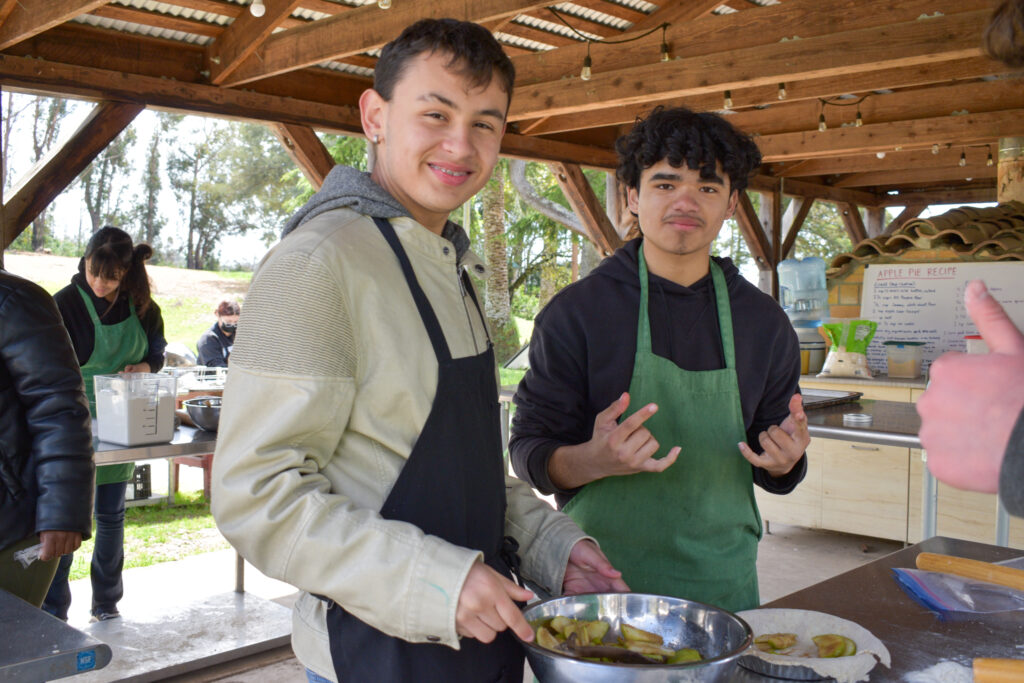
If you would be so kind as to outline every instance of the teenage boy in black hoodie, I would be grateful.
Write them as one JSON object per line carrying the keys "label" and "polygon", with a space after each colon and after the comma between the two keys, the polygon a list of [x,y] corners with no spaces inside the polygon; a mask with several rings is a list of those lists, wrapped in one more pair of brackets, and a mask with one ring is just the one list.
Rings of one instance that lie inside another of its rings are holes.
{"label": "teenage boy in black hoodie", "polygon": [[617,176],[628,188],[628,207],[638,218],[642,237],[626,244],[589,276],[559,292],[537,318],[530,347],[530,368],[517,391],[509,452],[517,474],[545,494],[555,494],[558,505],[594,537],[633,590],[678,596],[739,610],[758,606],[756,552],[762,529],[752,483],[774,493],[789,493],[806,474],[807,425],[798,390],[800,370],[798,342],[791,324],[775,301],[742,278],[730,259],[709,256],[712,244],[761,158],[755,143],[718,116],[677,108],[656,110],[616,143],[620,158]]}

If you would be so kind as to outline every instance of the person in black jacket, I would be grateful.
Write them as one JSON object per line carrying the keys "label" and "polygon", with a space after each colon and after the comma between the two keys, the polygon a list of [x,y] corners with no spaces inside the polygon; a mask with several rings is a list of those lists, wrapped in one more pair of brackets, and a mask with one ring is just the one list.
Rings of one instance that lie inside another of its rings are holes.
{"label": "person in black jacket", "polygon": [[558,505],[598,542],[633,590],[681,597],[739,610],[759,605],[755,560],[762,527],[751,484],[775,493],[789,493],[804,477],[809,436],[798,388],[800,369],[798,339],[779,304],[742,278],[730,260],[710,256],[711,246],[761,157],[754,142],[716,115],[658,108],[618,141],[618,177],[626,186],[630,211],[637,216],[642,237],[628,243],[586,277],[558,293],[537,317],[530,346],[530,366],[515,395],[510,454],[516,473],[544,493],[555,494]]}
{"label": "person in black jacket", "polygon": [[220,302],[215,310],[217,322],[199,338],[197,345],[199,365],[209,367],[227,367],[241,311],[239,303],[225,300]]}
{"label": "person in black jacket", "polygon": [[[91,533],[93,475],[91,424],[78,363],[54,302],[41,287],[0,269],[0,587],[39,607],[62,555],[73,552]],[[13,559],[13,553],[41,543],[39,558],[25,569]]]}
{"label": "person in black jacket", "polygon": [[[166,345],[160,309],[152,299],[145,264],[153,252],[147,244],[134,245],[130,235],[116,227],[104,226],[91,237],[71,283],[54,296],[81,366],[90,409],[95,414],[94,376],[121,373],[151,373],[161,370]],[[134,462],[98,467],[96,474],[96,538],[90,571],[92,586],[92,616],[101,621],[119,616],[116,605],[123,595],[122,577],[125,491],[134,471]],[[72,597],[67,582],[73,556],[63,556],[42,609],[65,620]]]}

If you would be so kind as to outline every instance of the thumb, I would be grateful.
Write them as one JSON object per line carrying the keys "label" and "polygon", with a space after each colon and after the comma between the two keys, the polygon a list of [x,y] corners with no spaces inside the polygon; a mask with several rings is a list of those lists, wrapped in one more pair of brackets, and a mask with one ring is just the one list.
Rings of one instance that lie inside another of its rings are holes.
{"label": "thumb", "polygon": [[1024,336],[1010,319],[1001,305],[991,294],[982,280],[974,280],[969,282],[965,290],[965,304],[967,311],[991,352],[998,353],[1024,353]]}

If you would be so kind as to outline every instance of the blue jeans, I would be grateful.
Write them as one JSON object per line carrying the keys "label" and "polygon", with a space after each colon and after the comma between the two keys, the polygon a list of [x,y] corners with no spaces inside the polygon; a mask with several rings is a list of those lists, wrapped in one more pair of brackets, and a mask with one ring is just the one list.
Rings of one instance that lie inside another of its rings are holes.
{"label": "blue jeans", "polygon": [[[90,570],[92,589],[92,614],[117,612],[116,605],[123,596],[122,574],[124,558],[123,550],[126,482],[97,485],[95,499],[95,520],[96,524],[93,553]],[[68,579],[73,560],[73,554],[67,554],[60,558],[56,574],[42,605],[43,610],[66,621],[71,601],[71,593]]]}
{"label": "blue jeans", "polygon": [[308,683],[332,683],[332,681],[322,676],[307,668],[306,671]]}

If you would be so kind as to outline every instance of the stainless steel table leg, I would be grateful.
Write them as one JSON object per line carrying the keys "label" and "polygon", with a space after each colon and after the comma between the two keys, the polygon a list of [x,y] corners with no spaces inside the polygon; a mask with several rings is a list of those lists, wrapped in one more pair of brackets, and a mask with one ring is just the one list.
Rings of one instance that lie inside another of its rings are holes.
{"label": "stainless steel table leg", "polygon": [[235,593],[245,593],[244,584],[244,566],[245,562],[243,557],[236,551],[236,568]]}
{"label": "stainless steel table leg", "polygon": [[997,509],[995,544],[1004,547],[1008,546],[1009,534],[1009,515],[998,496],[996,501]]}
{"label": "stainless steel table leg", "polygon": [[922,517],[922,541],[936,536],[937,526],[937,485],[927,466],[927,453],[921,449],[921,458],[924,465],[923,472]]}

